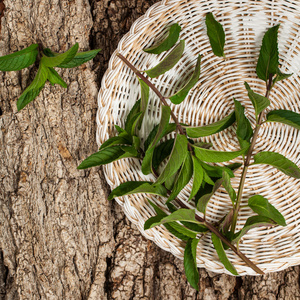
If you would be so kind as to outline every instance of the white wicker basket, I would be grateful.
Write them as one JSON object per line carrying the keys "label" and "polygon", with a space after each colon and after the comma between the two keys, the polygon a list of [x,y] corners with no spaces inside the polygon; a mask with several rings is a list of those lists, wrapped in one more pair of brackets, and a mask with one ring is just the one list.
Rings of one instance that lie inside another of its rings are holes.
{"label": "white wicker basket", "polygon": [[[198,54],[202,54],[201,79],[181,105],[172,107],[180,122],[199,126],[217,121],[233,110],[233,97],[241,101],[251,122],[254,123],[254,111],[244,88],[244,80],[257,92],[264,95],[266,85],[255,75],[255,68],[263,35],[267,28],[280,23],[279,36],[279,49],[281,61],[281,72],[295,74],[289,79],[279,82],[272,91],[270,96],[271,104],[270,109],[289,109],[300,113],[300,82],[299,78],[300,62],[300,1],[292,0],[255,1],[251,0],[166,0],[152,6],[142,18],[138,19],[120,42],[117,51],[121,53],[140,70],[145,70],[157,64],[165,54],[155,55],[144,53],[142,49],[150,46],[156,41],[164,37],[170,24],[177,22],[182,28],[180,38],[186,40],[186,47],[183,58],[172,70],[152,81],[166,97],[182,86],[193,70]],[[240,242],[240,250],[265,272],[278,271],[300,263],[300,203],[298,199],[300,190],[300,181],[289,177],[269,166],[250,166],[246,181],[243,201],[246,202],[249,196],[259,193],[267,198],[285,217],[288,225],[284,227],[277,226],[269,228],[263,227],[249,232]],[[115,135],[114,124],[124,126],[124,118],[139,97],[140,92],[138,81],[133,72],[128,69],[114,53],[111,58],[108,69],[103,79],[98,101],[99,108],[97,118],[97,141],[100,146],[109,136]],[[179,258],[183,258],[184,244],[162,227],[143,231],[144,221],[156,214],[147,202],[145,195],[136,195],[117,199],[129,219],[136,224],[143,235]],[[300,131],[287,126],[271,123],[262,126],[255,151],[275,151],[285,155],[300,166]],[[144,176],[140,169],[140,161],[133,159],[125,159],[104,167],[105,176],[112,189],[124,181],[133,180],[153,180],[152,176]],[[206,12],[212,12],[225,29],[226,35],[225,52],[226,60],[213,56],[204,25]],[[197,251],[197,265],[217,273],[228,273],[218,259],[209,235],[200,241]],[[208,220],[213,221],[219,220],[231,207],[231,202],[224,189],[220,188],[209,203],[208,210]],[[231,128],[204,140],[213,143],[215,150],[238,150],[238,143]],[[160,103],[154,93],[150,93],[150,103],[140,134],[145,137],[160,118]],[[255,275],[255,272],[229,249],[228,256],[235,266],[240,275]],[[241,228],[251,213],[251,209],[243,208],[240,212],[237,229]],[[190,184],[178,197],[192,208],[193,203],[186,203],[192,186]],[[156,204],[162,207],[163,199],[151,197]],[[233,181],[233,186],[237,189],[239,173]]]}

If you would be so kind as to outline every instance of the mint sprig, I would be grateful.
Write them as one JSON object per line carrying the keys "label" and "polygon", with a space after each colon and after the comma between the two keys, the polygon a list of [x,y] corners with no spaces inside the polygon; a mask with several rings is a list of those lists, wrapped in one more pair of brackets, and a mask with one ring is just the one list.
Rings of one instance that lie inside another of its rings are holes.
{"label": "mint sprig", "polygon": [[[82,163],[79,168],[106,164],[103,155],[117,149],[125,150],[133,148],[136,152],[127,150],[132,157],[141,161],[141,171],[146,175],[151,174],[155,176],[155,180],[148,182],[125,182],[111,192],[110,199],[136,193],[146,193],[158,195],[164,199],[166,213],[149,201],[157,214],[145,222],[145,230],[158,226],[165,226],[170,233],[185,243],[184,264],[187,279],[194,288],[198,289],[199,274],[197,268],[196,254],[200,236],[211,233],[211,240],[221,262],[227,270],[234,275],[239,274],[227,255],[227,251],[232,251],[242,259],[245,263],[259,274],[265,274],[237,248],[245,233],[259,226],[285,226],[286,222],[281,212],[264,197],[260,195],[253,195],[249,197],[247,205],[253,211],[240,231],[236,232],[236,225],[241,206],[244,186],[250,164],[267,164],[292,177],[300,179],[300,168],[281,154],[273,152],[260,152],[254,155],[254,150],[263,122],[280,122],[300,130],[300,114],[284,110],[272,110],[266,115],[265,110],[270,107],[270,93],[277,81],[287,79],[291,74],[283,74],[279,71],[277,38],[279,25],[268,29],[263,39],[256,70],[258,77],[266,82],[266,94],[261,95],[253,91],[249,84],[245,81],[245,91],[252,103],[255,113],[255,122],[254,127],[246,116],[245,108],[240,101],[233,99],[234,111],[214,123],[196,127],[188,124],[181,124],[171,108],[167,99],[144,74],[152,78],[163,74],[177,64],[181,59],[185,44],[183,40],[172,49],[158,65],[149,70],[139,71],[121,54],[116,54],[137,76],[141,85],[141,100],[138,100],[129,113],[123,129],[117,126],[118,135],[111,138],[102,145],[99,152],[93,154]],[[154,127],[142,146],[139,137],[142,119],[147,110],[150,88],[159,97],[161,104],[161,120]],[[224,217],[214,225],[207,221],[208,205],[212,197],[222,185],[233,208],[223,213]],[[213,52],[218,56],[224,57],[225,32],[222,26],[211,13],[207,13],[206,18],[207,31]],[[220,132],[228,128],[240,143],[233,151],[218,151],[200,139]],[[196,62],[195,70],[190,78],[177,93],[168,99],[174,104],[180,104],[186,97],[191,89],[197,84],[200,77],[201,54],[194,58]],[[180,198],[180,193],[190,191],[189,201],[193,201],[197,210],[190,209]],[[240,182],[237,189],[231,182],[238,168],[241,168]],[[123,152],[109,157],[111,161],[128,157]],[[242,163],[227,163],[221,166],[217,164],[239,158]],[[163,41],[157,48],[162,47]],[[191,182],[191,188],[187,185]]]}
{"label": "mint sprig", "polygon": [[79,46],[77,42],[74,46],[64,53],[55,53],[47,48],[39,52],[42,47],[37,44],[34,44],[20,51],[4,56],[0,57],[0,71],[6,72],[11,71],[18,71],[28,67],[37,61],[38,55],[42,58],[38,61],[39,67],[34,79],[21,95],[17,101],[17,108],[19,112],[22,109],[36,98],[39,94],[48,80],[53,85],[57,84],[67,89],[67,84],[61,77],[53,67],[64,68],[71,68],[76,67],[94,58],[100,50],[100,49],[77,53]]}

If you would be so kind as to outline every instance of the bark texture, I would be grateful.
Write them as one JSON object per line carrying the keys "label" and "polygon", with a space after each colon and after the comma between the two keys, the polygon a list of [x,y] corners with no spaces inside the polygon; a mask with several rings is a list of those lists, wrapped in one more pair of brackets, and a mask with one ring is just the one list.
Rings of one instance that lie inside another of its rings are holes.
{"label": "bark texture", "polygon": [[4,55],[38,42],[54,51],[64,51],[78,41],[81,49],[102,48],[103,50],[94,61],[72,70],[61,70],[60,74],[68,84],[67,89],[47,84],[37,99],[19,113],[16,108],[16,100],[36,73],[37,66],[18,72],[0,73],[0,271],[0,299],[168,299],[268,299],[300,299],[299,284],[299,267],[290,268],[285,271],[264,276],[236,278],[225,275],[217,275],[200,269],[200,293],[193,290],[186,281],[182,261],[161,250],[151,242],[144,239],[134,226],[129,222],[116,204],[107,202],[108,189],[100,168],[79,172],[76,168],[80,161],[95,151],[97,147],[95,140],[97,100],[96,96],[111,53],[115,50],[120,39],[129,29],[133,21],[143,14],[156,0],[4,0],[5,8],[4,15],[1,19],[0,55]]}

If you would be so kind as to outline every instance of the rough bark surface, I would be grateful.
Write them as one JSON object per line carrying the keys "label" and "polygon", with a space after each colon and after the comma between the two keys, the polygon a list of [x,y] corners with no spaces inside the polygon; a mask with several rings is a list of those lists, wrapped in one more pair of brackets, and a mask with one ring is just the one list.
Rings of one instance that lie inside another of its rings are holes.
{"label": "rough bark surface", "polygon": [[67,89],[47,84],[37,99],[17,114],[16,100],[36,72],[36,66],[19,72],[0,73],[0,262],[0,299],[169,299],[300,299],[299,284],[299,267],[290,268],[285,271],[264,276],[235,278],[227,275],[217,275],[200,269],[200,293],[193,290],[186,281],[182,262],[144,238],[126,218],[118,205],[107,201],[108,189],[100,168],[87,171],[76,170],[78,163],[97,149],[95,140],[97,100],[97,93],[110,56],[115,49],[120,39],[129,29],[133,21],[143,14],[156,0],[4,0],[5,10],[1,22],[0,55],[4,55],[38,42],[55,51],[64,51],[77,41],[81,49],[102,48],[102,52],[94,61],[73,70],[64,70],[60,73],[68,84]]}

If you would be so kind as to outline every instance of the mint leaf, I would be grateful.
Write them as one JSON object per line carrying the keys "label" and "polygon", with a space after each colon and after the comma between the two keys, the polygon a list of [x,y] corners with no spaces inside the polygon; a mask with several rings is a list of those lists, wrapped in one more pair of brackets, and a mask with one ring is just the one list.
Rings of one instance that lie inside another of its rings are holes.
{"label": "mint leaf", "polygon": [[261,152],[255,155],[254,156],[254,163],[252,164],[267,164],[272,166],[276,168],[282,172],[287,175],[295,178],[300,179],[300,170],[297,165],[284,156],[278,153],[274,152],[270,152],[266,151],[267,152]]}
{"label": "mint leaf", "polygon": [[[179,233],[185,237],[192,238],[196,238],[197,234],[198,233],[185,227],[176,222],[171,222],[169,223],[164,224],[164,226],[168,225],[177,231],[175,232],[178,233]],[[175,233],[174,235],[176,236]]]}
{"label": "mint leaf", "polygon": [[294,74],[285,74],[281,72],[279,68],[277,68],[276,76],[273,80],[272,88],[278,81],[280,81],[286,79]]}
{"label": "mint leaf", "polygon": [[184,253],[184,267],[186,276],[188,281],[194,289],[195,288],[198,292],[199,290],[198,284],[199,282],[199,275],[197,267],[196,258],[197,247],[199,240],[200,239],[189,239],[187,242]]}
{"label": "mint leaf", "polygon": [[151,182],[139,181],[129,181],[121,184],[111,192],[108,198],[108,200],[112,200],[113,198],[132,194],[143,193],[153,194],[165,197],[167,194],[167,190],[161,185],[157,185],[159,184],[153,185],[153,183]]}
{"label": "mint leaf", "polygon": [[162,41],[158,44],[146,49],[144,49],[145,52],[155,54],[161,54],[162,52],[170,50],[175,44],[177,41],[178,40],[181,29],[181,28],[177,23],[175,24],[174,24],[170,27],[168,36]]}
{"label": "mint leaf", "polygon": [[223,180],[224,179],[220,178],[215,181],[217,182],[211,182],[215,185],[211,185],[211,183],[207,183],[202,186],[204,187],[201,187],[196,195],[195,199],[196,207],[197,205],[197,210],[203,213],[204,214],[206,213],[206,209],[209,202],[211,198],[220,187],[222,184]]}
{"label": "mint leaf", "polygon": [[184,135],[177,134],[175,139],[175,143],[167,163],[159,177],[158,177],[156,182],[159,183],[163,183],[169,177],[176,173],[185,160],[187,155],[188,155],[188,148],[187,150],[188,142],[186,136]]}
{"label": "mint leaf", "polygon": [[[185,221],[181,221],[182,224],[186,227],[198,233],[208,232],[206,231],[208,231],[207,227],[201,224],[190,223],[190,222]],[[178,210],[172,203],[167,203],[167,206],[172,213]]]}
{"label": "mint leaf", "polygon": [[256,195],[251,197],[248,199],[248,206],[255,212],[260,216],[268,217],[278,224],[282,226],[286,226],[286,223],[284,218],[282,214],[271,204],[269,202],[267,199],[260,195]]}
{"label": "mint leaf", "polygon": [[216,21],[212,13],[208,13],[206,16],[206,21],[205,21],[207,28],[207,33],[213,52],[216,56],[223,57],[225,57],[224,53],[225,35],[224,29],[220,23]]}
{"label": "mint leaf", "polygon": [[163,218],[160,222],[156,223],[153,223],[150,228],[166,223],[178,221],[185,221],[202,225],[200,222],[195,219],[195,210],[187,209],[182,209],[184,208],[180,209],[179,209],[171,214]]}
{"label": "mint leaf", "polygon": [[101,50],[102,49],[95,49],[90,51],[75,53],[77,54],[68,62],[64,62],[58,65],[57,67],[64,68],[73,68],[81,65],[88,61],[92,60]]}
{"label": "mint leaf", "polygon": [[170,139],[170,140],[165,141],[158,145],[155,149],[153,154],[153,158],[152,163],[154,170],[157,170],[160,164],[171,154],[174,144],[174,139]]}
{"label": "mint leaf", "polygon": [[253,216],[248,218],[244,226],[241,231],[237,232],[234,236],[232,243],[237,243],[249,230],[254,228],[257,227],[274,225],[275,223],[274,221],[267,217],[263,216]]}
{"label": "mint leaf", "polygon": [[189,182],[193,174],[193,164],[191,155],[188,153],[179,173],[178,174],[174,185],[171,193],[167,201],[168,202],[169,202],[175,199],[180,192]]}
{"label": "mint leaf", "polygon": [[180,90],[175,94],[169,98],[172,103],[175,104],[179,104],[185,99],[189,92],[194,86],[198,81],[200,76],[201,57],[199,54],[197,61],[194,72],[193,73],[188,83]]}
{"label": "mint leaf", "polygon": [[255,109],[256,118],[262,111],[270,105],[270,103],[269,99],[252,91],[252,90],[248,84],[249,83],[245,82],[245,86],[248,92],[248,96],[252,103]]}
{"label": "mint leaf", "polygon": [[76,54],[78,50],[78,44],[77,42],[74,46],[64,53],[55,55],[56,56],[51,57],[47,56],[43,56],[40,63],[47,67],[56,67],[62,64],[65,64],[69,62],[73,59]]}
{"label": "mint leaf", "polygon": [[166,57],[166,58],[161,61],[158,65],[151,69],[145,71],[148,76],[152,78],[158,77],[159,76],[163,74],[175,66],[180,59],[183,53],[185,45],[185,41],[181,40],[179,44],[176,46],[174,48]]}
{"label": "mint leaf", "polygon": [[36,98],[42,89],[48,77],[48,69],[42,64],[40,64],[39,68],[35,77],[31,84],[28,86],[18,99],[17,104],[18,111],[19,111]]}
{"label": "mint leaf", "polygon": [[115,145],[131,145],[130,137],[127,132],[123,131],[125,132],[120,133],[119,136],[115,136],[110,138],[102,144],[99,150],[103,150],[105,148]]}
{"label": "mint leaf", "polygon": [[184,126],[186,129],[187,135],[192,138],[196,138],[208,136],[219,132],[227,128],[232,125],[235,121],[236,117],[234,112],[233,112],[221,120],[218,121],[214,123],[207,125],[198,127],[194,127]]}
{"label": "mint leaf", "polygon": [[123,150],[121,146],[112,146],[103,149],[93,154],[84,160],[77,168],[78,169],[84,169],[96,166],[103,165],[113,162],[113,161],[128,157],[136,157],[136,155],[135,155],[131,152],[125,153],[127,152]]}
{"label": "mint leaf", "polygon": [[144,115],[146,111],[148,106],[149,96],[149,87],[145,82],[140,79],[139,80],[139,81],[141,89],[141,95],[140,110],[142,113],[141,117],[139,121],[138,128],[139,130],[141,127],[142,121],[144,117]]}
{"label": "mint leaf", "polygon": [[277,74],[279,62],[278,44],[277,41],[279,24],[267,30],[264,36],[262,41],[262,45],[260,51],[260,53],[257,64],[256,71],[258,77],[266,82],[267,82],[270,76]]}
{"label": "mint leaf", "polygon": [[203,181],[204,173],[201,163],[196,156],[192,156],[193,166],[193,184],[191,193],[189,199],[190,200],[195,196],[200,188]]}
{"label": "mint leaf", "polygon": [[58,84],[62,86],[63,88],[67,88],[67,84],[66,83],[55,70],[51,67],[49,67],[48,70],[48,79],[52,86],[53,85]]}
{"label": "mint leaf", "polygon": [[[157,124],[152,130],[148,136],[144,143],[144,151],[148,151],[147,150],[155,138],[157,134],[159,127],[160,129],[160,124]],[[172,132],[176,129],[176,124],[174,123],[170,123],[166,125],[162,133],[162,137],[161,138]]]}
{"label": "mint leaf", "polygon": [[236,200],[237,195],[231,184],[231,182],[229,174],[225,171],[223,171],[222,176],[222,180],[223,178],[222,184],[229,195],[232,202],[234,204]]}
{"label": "mint leaf", "polygon": [[277,122],[285,124],[293,127],[299,130],[300,130],[300,114],[292,111],[286,110],[276,110],[269,112],[267,115],[267,122]]}
{"label": "mint leaf", "polygon": [[156,133],[153,139],[145,152],[145,156],[142,162],[142,170],[143,174],[147,175],[147,174],[151,173],[152,169],[152,164],[153,154],[156,145],[165,134],[165,133],[168,128],[171,111],[170,107],[162,105],[162,111],[161,120],[156,132]]}
{"label": "mint leaf", "polygon": [[[182,240],[186,241],[191,237],[195,237],[196,233],[190,230],[189,230],[178,223],[176,222],[171,222],[169,223],[165,223],[164,225],[170,233],[171,233],[178,238]],[[161,219],[167,216],[167,214],[165,213],[158,207],[152,202],[148,199],[148,201],[150,204],[155,210],[157,214],[157,216],[152,217],[147,220],[144,225],[144,230],[146,230],[150,228],[153,223],[157,223],[161,221]]]}
{"label": "mint leaf", "polygon": [[210,162],[222,162],[229,161],[241,155],[246,153],[248,149],[248,147],[237,151],[228,152],[224,151],[218,151],[196,147],[193,146],[196,157],[203,161]]}
{"label": "mint leaf", "polygon": [[132,135],[132,129],[133,123],[136,122],[132,119],[136,119],[136,116],[141,112],[140,108],[141,100],[140,98],[133,106],[130,111],[128,115],[127,116],[125,123],[125,130],[127,133]]}
{"label": "mint leaf", "polygon": [[235,114],[237,122],[237,127],[236,134],[238,138],[241,148],[245,148],[245,147],[249,146],[251,139],[253,135],[253,131],[251,125],[244,112],[244,108],[239,101],[238,101],[234,99],[235,109]]}
{"label": "mint leaf", "polygon": [[20,51],[4,56],[0,57],[0,70],[4,72],[11,71],[17,71],[28,67],[33,64],[36,60],[36,59],[38,52],[38,44],[32,44],[32,45]]}
{"label": "mint leaf", "polygon": [[239,275],[237,271],[230,261],[229,260],[224,249],[222,241],[219,238],[216,234],[212,233],[211,236],[212,241],[215,249],[221,262],[228,271],[237,276]]}

